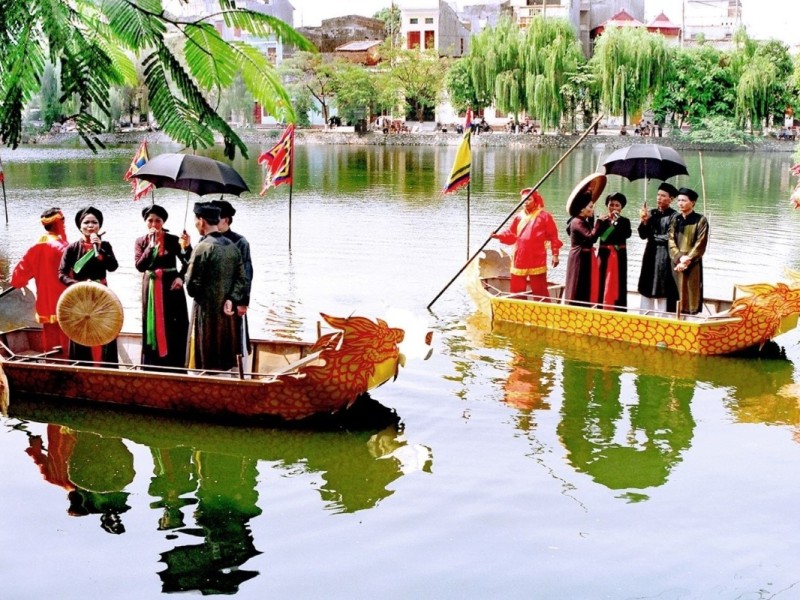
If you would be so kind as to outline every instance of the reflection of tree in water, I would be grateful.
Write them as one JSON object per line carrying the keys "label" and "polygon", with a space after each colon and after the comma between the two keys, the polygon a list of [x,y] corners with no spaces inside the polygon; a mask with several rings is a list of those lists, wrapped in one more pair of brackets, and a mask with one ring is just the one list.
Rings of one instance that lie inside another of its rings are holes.
{"label": "reflection of tree in water", "polygon": [[[195,452],[192,458],[197,471],[197,504],[194,517],[198,528],[180,530],[180,532],[204,538],[200,544],[178,546],[160,555],[167,568],[159,573],[162,580],[162,590],[167,593],[196,590],[205,594],[236,593],[240,584],[258,575],[257,571],[239,569],[247,561],[260,553],[255,547],[248,521],[262,513],[257,506],[258,495],[256,490],[257,476],[256,461],[239,456],[201,452]],[[174,497],[177,490],[167,490]],[[170,506],[174,511],[177,507],[174,503]],[[185,485],[187,480],[183,478],[181,482]]]}
{"label": "reflection of tree in water", "polygon": [[695,424],[690,411],[690,404],[694,390],[694,383],[656,375],[638,375],[636,379],[637,403],[621,403],[621,369],[596,365],[573,359],[565,359],[563,370],[564,399],[557,431],[568,454],[568,459],[576,470],[589,474],[596,481],[611,489],[642,489],[662,485],[685,450],[689,448]]}

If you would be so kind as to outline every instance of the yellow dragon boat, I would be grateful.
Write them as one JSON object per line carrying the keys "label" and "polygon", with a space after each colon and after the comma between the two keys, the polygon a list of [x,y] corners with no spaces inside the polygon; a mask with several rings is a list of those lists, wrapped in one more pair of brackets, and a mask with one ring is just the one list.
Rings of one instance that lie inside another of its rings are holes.
{"label": "yellow dragon boat", "polygon": [[[754,347],[758,348],[779,335],[796,328],[800,312],[800,280],[793,274],[791,283],[736,285],[732,300],[706,299],[702,314],[686,315],[629,308],[624,312],[597,305],[566,304],[562,299],[564,285],[553,284],[549,286],[550,298],[544,301],[525,294],[509,293],[511,256],[503,252],[485,250],[467,269],[467,288],[478,308],[493,320],[560,331],[582,336],[590,336],[704,355],[718,355],[735,354]],[[639,306],[638,294],[629,292],[629,306]]]}

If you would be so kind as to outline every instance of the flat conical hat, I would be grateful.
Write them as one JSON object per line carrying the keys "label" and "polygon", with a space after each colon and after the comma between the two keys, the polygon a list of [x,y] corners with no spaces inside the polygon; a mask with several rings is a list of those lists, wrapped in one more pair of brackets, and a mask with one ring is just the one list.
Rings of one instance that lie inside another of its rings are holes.
{"label": "flat conical hat", "polygon": [[116,338],[121,330],[123,322],[123,307],[117,296],[107,286],[94,282],[79,282],[68,287],[59,298],[56,311],[58,321],[65,334],[76,343],[86,346],[97,346],[107,344]]}
{"label": "flat conical hat", "polygon": [[566,205],[567,213],[571,216],[576,216],[587,203],[585,201],[582,206],[578,206],[578,199],[583,197],[587,192],[591,194],[591,201],[596,202],[606,185],[607,179],[606,175],[602,173],[593,173],[581,180],[575,187],[568,198]]}

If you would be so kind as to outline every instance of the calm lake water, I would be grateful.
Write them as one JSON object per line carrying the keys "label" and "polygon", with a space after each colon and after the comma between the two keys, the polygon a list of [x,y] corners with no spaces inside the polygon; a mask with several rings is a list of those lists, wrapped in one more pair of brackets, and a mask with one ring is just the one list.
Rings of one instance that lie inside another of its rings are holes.
{"label": "calm lake water", "polygon": [[[367,423],[329,430],[246,428],[15,400],[7,417],[0,417],[0,571],[5,599],[153,598],[168,593],[235,594],[243,598],[735,598],[800,598],[800,485],[800,333],[783,336],[787,360],[691,357],[510,326],[491,326],[475,314],[460,281],[449,288],[428,312],[425,307],[460,269],[468,254],[466,189],[448,197],[439,196],[457,148],[309,147],[298,147],[289,251],[289,186],[232,200],[239,210],[232,226],[251,241],[256,271],[250,322],[254,335],[311,339],[320,314],[382,316],[418,341],[426,328],[434,330],[434,354],[424,361],[419,343],[408,346],[410,360],[397,381],[375,390]],[[38,216],[44,208],[59,204],[68,216],[70,240],[78,236],[71,217],[89,202],[105,212],[104,227],[122,266],[108,280],[126,308],[125,330],[139,329],[139,278],[133,266],[133,241],[145,228],[123,176],[135,148],[116,148],[94,155],[84,149],[29,147],[3,153],[9,218],[0,238],[0,283],[40,232]],[[711,240],[705,262],[708,296],[730,296],[733,284],[782,280],[785,268],[800,269],[800,216],[787,201],[793,186],[791,154],[708,154],[701,157],[707,198],[696,205],[711,221]],[[474,149],[470,205],[470,249],[475,251],[518,203],[518,190],[536,183],[562,153],[553,149]],[[540,188],[550,210],[564,223],[564,201],[575,183],[598,166],[609,149],[588,145],[574,152]],[[169,210],[168,228],[183,229],[187,194],[159,189],[155,199]],[[611,177],[606,192],[620,190],[630,198],[625,214],[635,220],[645,184]],[[250,159],[233,163],[255,192],[262,184],[254,146]],[[684,153],[691,175],[674,181],[702,191],[699,154]],[[629,245],[631,285],[635,285],[643,243],[634,238]],[[658,181],[646,188],[652,206]],[[153,155],[176,147],[150,146]],[[551,277],[564,280],[563,265]]]}

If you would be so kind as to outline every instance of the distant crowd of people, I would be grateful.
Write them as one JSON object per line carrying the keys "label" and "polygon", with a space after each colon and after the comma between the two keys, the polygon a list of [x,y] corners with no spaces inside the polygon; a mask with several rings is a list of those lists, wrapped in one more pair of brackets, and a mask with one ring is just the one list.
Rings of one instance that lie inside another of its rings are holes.
{"label": "distant crowd of people", "polygon": [[[638,284],[642,310],[669,313],[698,314],[703,308],[703,258],[709,238],[709,226],[706,218],[694,210],[699,195],[690,188],[676,188],[665,181],[658,188],[655,209],[641,209],[637,230],[639,237],[646,242]],[[632,235],[631,221],[621,214],[627,204],[627,197],[617,191],[605,197],[605,214],[595,217],[595,205],[606,181],[597,176],[589,178],[574,190],[568,203],[570,217],[565,228],[570,242],[563,299],[570,304],[627,310],[627,241]],[[547,249],[549,245],[552,267],[558,266],[560,250],[563,246],[553,216],[545,209],[544,200],[538,192],[529,188],[521,191],[524,202],[523,211],[514,217],[509,228],[491,236],[504,244],[513,246],[510,288],[511,293],[530,293],[539,300],[550,301],[547,279]],[[678,211],[670,206],[676,198]]]}
{"label": "distant crowd of people", "polygon": [[[194,204],[195,226],[201,237],[194,249],[186,230],[179,237],[170,233],[163,227],[169,216],[163,207],[152,203],[141,211],[147,233],[134,240],[133,259],[135,267],[142,275],[142,331],[141,364],[150,368],[166,367],[226,371],[237,365],[237,356],[246,353],[249,342],[246,323],[253,273],[248,240],[230,229],[236,210],[228,201],[219,200]],[[43,325],[44,348],[48,351],[60,346],[60,357],[85,363],[106,363],[113,365],[119,362],[116,339],[102,346],[87,347],[69,339],[59,325],[56,312],[58,300],[68,287],[82,281],[95,281],[107,286],[107,273],[118,270],[119,262],[110,242],[102,238],[103,212],[89,205],[75,213],[75,224],[80,233],[79,240],[68,243],[63,212],[57,207],[46,209],[39,218],[46,232],[24,255],[12,271],[11,286],[22,289],[33,279],[36,284],[36,320]],[[186,293],[194,300],[191,318],[187,309]]]}

